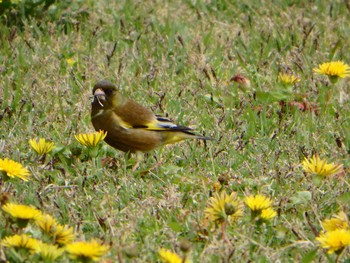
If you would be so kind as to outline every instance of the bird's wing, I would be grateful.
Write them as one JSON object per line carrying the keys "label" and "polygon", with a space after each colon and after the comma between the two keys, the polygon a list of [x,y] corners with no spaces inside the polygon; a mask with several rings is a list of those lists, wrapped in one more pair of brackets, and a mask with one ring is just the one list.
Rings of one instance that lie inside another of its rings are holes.
{"label": "bird's wing", "polygon": [[132,100],[129,100],[121,106],[115,108],[114,113],[116,114],[116,118],[118,118],[118,122],[123,128],[130,129],[132,128],[137,129],[141,129],[157,131],[163,131],[167,130],[172,131],[188,131],[192,129],[187,127],[177,125],[170,120],[166,118],[156,115],[150,110],[146,108]]}
{"label": "bird's wing", "polygon": [[188,131],[192,130],[191,128],[184,126],[177,125],[170,120],[166,118],[162,117],[158,115],[154,115],[155,119],[147,124],[147,128],[145,129],[154,130],[158,130],[180,131]]}

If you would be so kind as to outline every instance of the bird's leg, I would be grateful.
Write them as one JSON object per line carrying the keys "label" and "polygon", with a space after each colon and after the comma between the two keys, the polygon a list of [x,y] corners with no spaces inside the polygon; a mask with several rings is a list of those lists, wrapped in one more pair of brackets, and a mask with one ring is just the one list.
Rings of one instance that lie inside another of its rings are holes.
{"label": "bird's leg", "polygon": [[160,161],[159,161],[150,169],[149,170],[149,171],[153,170],[157,170],[163,163],[161,159]]}
{"label": "bird's leg", "polygon": [[143,153],[141,152],[136,152],[136,162],[132,169],[132,172],[135,172],[138,168],[140,164],[140,163],[143,159]]}
{"label": "bird's leg", "polygon": [[[163,148],[162,146],[159,150],[159,157],[158,159],[156,155],[155,158],[157,162],[150,170],[154,170],[158,169],[159,165],[160,167],[163,162],[162,157]],[[158,160],[159,158],[159,162]]]}
{"label": "bird's leg", "polygon": [[158,159],[156,155],[154,157],[157,162],[150,168],[149,168],[142,172],[144,175],[154,170],[157,170],[163,163],[162,159],[161,157],[163,148],[160,148],[159,151],[159,157],[160,155],[159,160],[160,158],[159,162]]}

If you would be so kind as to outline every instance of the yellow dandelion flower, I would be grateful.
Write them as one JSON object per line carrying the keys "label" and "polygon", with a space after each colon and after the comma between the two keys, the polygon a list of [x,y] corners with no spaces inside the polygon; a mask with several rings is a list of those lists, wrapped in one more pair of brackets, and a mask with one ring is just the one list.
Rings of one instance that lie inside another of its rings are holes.
{"label": "yellow dandelion flower", "polygon": [[346,214],[342,211],[338,213],[339,214],[332,217],[334,218],[328,219],[324,219],[326,220],[322,221],[322,227],[327,231],[333,231],[339,229],[349,229],[348,218]]}
{"label": "yellow dandelion flower", "polygon": [[21,165],[21,164],[9,159],[5,158],[6,159],[0,159],[0,171],[2,171],[5,175],[6,176],[12,178],[19,178],[25,181],[28,181],[28,177],[32,176],[31,175],[29,171]]}
{"label": "yellow dandelion flower", "polygon": [[230,220],[233,221],[243,216],[243,206],[242,202],[238,200],[235,192],[232,192],[229,196],[224,190],[220,193],[215,193],[210,198],[207,204],[207,208],[205,210],[206,215],[211,221],[216,222],[223,222],[228,216]]}
{"label": "yellow dandelion flower", "polygon": [[81,134],[75,135],[76,140],[83,145],[87,146],[88,147],[92,147],[97,146],[106,136],[107,134],[108,133],[101,130],[98,131],[98,132],[87,134]]}
{"label": "yellow dandelion flower", "polygon": [[160,248],[158,252],[160,258],[162,262],[167,263],[189,263],[192,261],[186,260],[185,260],[175,253],[174,253],[169,250],[162,248]]}
{"label": "yellow dandelion flower", "polygon": [[74,231],[73,228],[68,226],[64,225],[57,224],[54,230],[53,234],[55,242],[55,244],[64,245],[66,245],[72,243],[75,237]]}
{"label": "yellow dandelion flower", "polygon": [[36,151],[39,156],[41,156],[50,152],[54,149],[55,146],[53,142],[46,141],[44,138],[40,138],[38,141],[33,139],[30,139],[29,142],[30,146]]}
{"label": "yellow dandelion flower", "polygon": [[74,66],[77,62],[76,60],[72,58],[67,58],[69,59],[66,59],[67,64],[70,66]]}
{"label": "yellow dandelion flower", "polygon": [[260,218],[261,220],[266,221],[270,220],[276,216],[277,216],[277,214],[275,210],[271,208],[266,208],[268,209],[264,209],[261,211]]}
{"label": "yellow dandelion flower", "polygon": [[14,219],[15,219],[19,227],[24,227],[27,225],[28,221],[32,219],[34,220],[38,219],[41,215],[41,211],[31,206],[24,205],[11,203],[8,203],[3,206],[2,207],[3,211],[7,213]]}
{"label": "yellow dandelion flower", "polygon": [[46,262],[47,261],[53,262],[64,253],[64,249],[62,248],[60,248],[56,245],[49,244],[41,242],[40,241],[37,253],[39,253],[42,260]]}
{"label": "yellow dandelion flower", "polygon": [[108,252],[109,248],[109,246],[100,244],[97,240],[92,240],[88,242],[79,241],[81,242],[76,242],[69,244],[66,246],[66,250],[70,255],[71,259],[79,260],[83,262],[93,261],[97,261],[104,255]]}
{"label": "yellow dandelion flower", "polygon": [[319,65],[318,68],[314,68],[313,71],[319,74],[327,75],[330,79],[344,78],[350,76],[350,66],[341,61],[333,61],[331,62],[324,63]]}
{"label": "yellow dandelion flower", "polygon": [[42,214],[35,222],[37,225],[42,231],[43,232],[47,234],[52,234],[58,224],[57,222],[51,215],[47,214]]}
{"label": "yellow dandelion flower", "polygon": [[20,235],[16,235],[18,234],[15,235],[6,237],[2,240],[0,244],[5,247],[17,249],[25,249],[32,253],[38,252],[39,248],[39,244],[41,242],[24,234]]}
{"label": "yellow dandelion flower", "polygon": [[284,73],[279,73],[278,77],[279,81],[285,84],[294,84],[300,81],[300,78],[296,76],[290,74]]}
{"label": "yellow dandelion flower", "polygon": [[321,233],[319,237],[316,238],[322,248],[328,249],[328,253],[331,254],[335,252],[336,254],[340,254],[344,249],[345,248],[350,245],[350,232],[349,230],[341,229],[336,229],[338,230],[330,231],[325,233]]}
{"label": "yellow dandelion flower", "polygon": [[75,236],[73,228],[65,225],[58,224],[57,222],[51,215],[47,214],[42,214],[36,221],[37,226],[39,227],[42,232],[46,234],[50,237],[52,238],[54,243],[60,245],[65,245],[73,242]]}
{"label": "yellow dandelion flower", "polygon": [[325,160],[321,160],[318,154],[314,154],[310,160],[309,161],[306,157],[302,163],[302,165],[304,169],[307,173],[309,173],[324,177],[329,176],[331,176],[337,174],[341,172],[343,167],[342,164],[327,163],[327,161]]}
{"label": "yellow dandelion flower", "polygon": [[272,205],[272,200],[269,198],[263,195],[257,194],[259,195],[253,196],[247,196],[244,200],[246,205],[253,211],[257,211],[261,212],[263,210],[271,207]]}

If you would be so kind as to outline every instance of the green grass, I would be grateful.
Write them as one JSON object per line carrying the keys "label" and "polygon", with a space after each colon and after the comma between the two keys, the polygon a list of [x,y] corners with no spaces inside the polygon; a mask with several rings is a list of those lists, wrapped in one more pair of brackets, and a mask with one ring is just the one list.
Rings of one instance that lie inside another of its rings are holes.
{"label": "green grass", "polygon": [[[32,205],[54,216],[61,223],[75,227],[79,239],[99,238],[112,246],[107,258],[116,263],[120,257],[125,262],[157,262],[159,248],[164,247],[181,254],[179,247],[183,238],[191,243],[190,256],[194,262],[289,262],[334,261],[336,257],[319,248],[308,222],[321,232],[320,220],[330,217],[342,209],[349,213],[348,176],[326,179],[319,185],[302,171],[301,161],[316,151],[322,158],[349,166],[350,128],[349,113],[349,78],[330,86],[326,77],[315,75],[311,70],[319,64],[333,60],[341,60],[349,64],[350,34],[348,28],[350,11],[342,1],[328,3],[324,1],[248,1],[236,3],[229,1],[142,1],[113,3],[99,0],[80,2],[65,9],[66,18],[47,21],[30,18],[21,25],[2,26],[0,30],[1,51],[0,86],[0,138],[6,143],[0,157],[13,159],[28,167],[34,177],[28,182],[1,183],[1,192],[10,191],[12,201]],[[85,149],[74,139],[74,134],[94,131],[90,119],[90,96],[93,85],[102,78],[115,82],[122,92],[161,115],[168,116],[177,123],[190,126],[200,133],[215,139],[206,143],[191,141],[165,147],[147,154],[139,170],[133,173],[130,168],[132,161],[125,160],[124,154],[103,143],[99,158],[90,159],[83,156]],[[251,222],[248,211],[238,223],[228,226],[227,233],[233,247],[220,238],[220,230],[205,223],[204,208],[219,178],[227,192],[236,191],[242,200],[245,195],[261,193],[271,197],[279,216],[258,228]],[[319,114],[291,110],[283,113],[278,102],[263,92],[282,92],[277,77],[279,71],[293,71],[301,80],[287,97],[287,102],[299,98],[301,93],[309,101],[319,104]],[[54,141],[57,147],[46,159],[46,164],[40,163],[28,143],[29,139],[42,137]],[[240,73],[250,80],[251,87],[243,93],[230,78]],[[326,89],[335,89],[327,107],[322,92]],[[3,215],[0,215],[0,236],[8,234]],[[152,167],[158,162],[162,162],[160,167],[145,174],[144,170]],[[100,158],[114,158],[105,166],[101,167]],[[65,61],[70,57],[77,63],[71,67]],[[350,258],[347,249],[340,260]],[[344,94],[344,102],[339,102],[339,91]],[[83,10],[86,16],[79,16]]]}

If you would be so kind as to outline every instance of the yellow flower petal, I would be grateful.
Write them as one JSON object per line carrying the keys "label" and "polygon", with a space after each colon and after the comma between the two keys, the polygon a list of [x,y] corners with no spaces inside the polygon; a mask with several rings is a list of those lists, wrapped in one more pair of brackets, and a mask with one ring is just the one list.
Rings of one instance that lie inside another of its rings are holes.
{"label": "yellow flower petal", "polygon": [[280,82],[287,84],[292,84],[296,83],[300,81],[300,78],[296,76],[290,74],[284,73],[279,73],[278,78]]}
{"label": "yellow flower petal", "polygon": [[349,229],[348,219],[346,214],[342,211],[338,213],[339,214],[332,217],[334,218],[328,219],[324,219],[326,220],[322,221],[322,227],[327,231],[333,231],[339,229]]}
{"label": "yellow flower petal", "polygon": [[270,220],[276,216],[277,216],[277,212],[273,209],[272,208],[262,209],[260,216],[260,219],[266,221]]}
{"label": "yellow flower petal", "polygon": [[49,142],[44,139],[45,138],[40,138],[38,141],[33,139],[30,139],[29,142],[30,146],[37,152],[37,154],[41,156],[48,153],[53,150],[55,146],[53,142]]}
{"label": "yellow flower petal", "polygon": [[64,245],[66,245],[72,243],[75,237],[74,231],[73,228],[68,226],[64,225],[57,224],[54,229],[53,234],[55,240],[55,244]]}
{"label": "yellow flower petal", "polygon": [[23,235],[15,235],[6,237],[2,240],[1,241],[1,245],[5,247],[17,249],[27,249],[30,253],[34,253],[39,251],[39,246],[40,242],[37,240],[26,235],[22,234]]}
{"label": "yellow flower petal", "polygon": [[0,171],[3,171],[8,177],[13,178],[19,178],[25,181],[28,181],[28,177],[32,176],[31,175],[28,169],[24,168],[21,164],[9,159],[5,158],[6,159],[0,159]]}
{"label": "yellow flower petal", "polygon": [[88,242],[79,241],[81,242],[76,242],[69,244],[66,247],[66,251],[71,255],[69,256],[73,259],[80,260],[84,262],[88,260],[98,261],[102,256],[108,252],[109,248],[110,247],[106,245],[102,245],[96,240],[92,240]]}
{"label": "yellow flower petal", "polygon": [[160,258],[162,262],[167,263],[190,263],[189,259],[184,261],[180,256],[175,253],[174,253],[169,250],[162,248],[160,248],[158,252],[159,258]]}
{"label": "yellow flower petal", "polygon": [[41,211],[31,206],[24,205],[11,203],[7,203],[2,207],[3,211],[4,211],[9,214],[14,218],[26,220],[34,219],[34,220],[38,219],[41,215],[42,214]]}
{"label": "yellow flower petal", "polygon": [[269,198],[263,195],[259,195],[261,194],[254,196],[249,196],[244,199],[245,202],[248,207],[253,211],[257,211],[261,212],[262,210],[270,208],[272,205],[272,200]]}
{"label": "yellow flower petal", "polygon": [[52,234],[52,233],[56,228],[56,227],[58,224],[54,218],[50,215],[46,214],[42,214],[36,221],[37,226],[39,226],[39,227],[42,231],[43,232],[47,234]]}
{"label": "yellow flower petal", "polygon": [[346,247],[350,245],[350,232],[349,230],[341,229],[336,229],[338,230],[330,231],[325,233],[321,233],[319,237],[316,238],[322,248],[328,249],[328,253],[331,254],[335,252],[335,253],[339,253]]}
{"label": "yellow flower petal", "polygon": [[77,62],[76,60],[72,58],[67,58],[69,59],[66,59],[67,64],[70,66],[74,66]]}
{"label": "yellow flower petal", "polygon": [[343,167],[342,164],[327,163],[327,161],[325,160],[320,159],[319,155],[315,153],[309,161],[306,157],[302,163],[302,165],[304,169],[307,173],[315,174],[324,177],[333,175],[337,174],[341,172]]}
{"label": "yellow flower petal", "polygon": [[56,245],[49,244],[41,242],[40,241],[38,250],[37,252],[43,260],[44,262],[49,261],[49,262],[53,262],[64,253],[65,250],[62,248],[60,248]]}
{"label": "yellow flower petal", "polygon": [[228,217],[232,221],[233,221],[243,216],[243,204],[238,199],[235,192],[232,192],[229,196],[224,190],[220,193],[214,193],[207,203],[207,207],[204,212],[208,218],[212,221],[216,222],[220,222],[224,221]]}
{"label": "yellow flower petal", "polygon": [[108,133],[101,130],[99,131],[94,133],[86,134],[81,134],[75,135],[76,140],[83,145],[88,147],[92,147],[97,146],[106,136],[107,134]]}
{"label": "yellow flower petal", "polygon": [[350,66],[341,61],[332,61],[334,62],[330,62],[324,63],[319,65],[318,68],[314,68],[313,71],[319,74],[327,75],[327,76],[331,77],[335,77],[344,78],[350,76]]}

